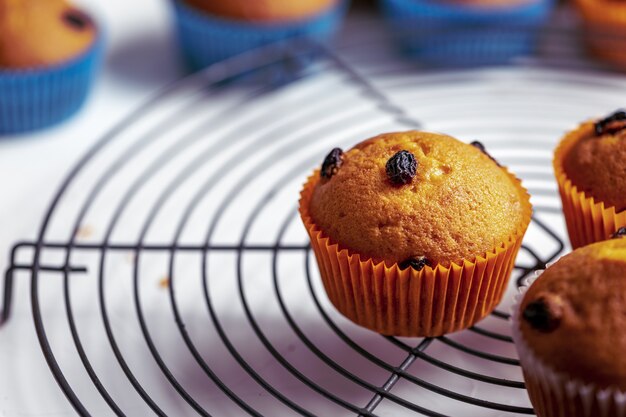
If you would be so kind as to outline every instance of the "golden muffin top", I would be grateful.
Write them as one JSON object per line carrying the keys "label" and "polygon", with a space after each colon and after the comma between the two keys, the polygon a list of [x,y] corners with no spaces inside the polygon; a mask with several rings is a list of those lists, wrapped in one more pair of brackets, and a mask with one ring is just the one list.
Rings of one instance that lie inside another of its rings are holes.
{"label": "golden muffin top", "polygon": [[563,169],[565,174],[572,183],[579,190],[594,198],[598,202],[604,202],[606,207],[615,206],[618,213],[626,208],[626,113],[621,110],[606,118],[595,122],[588,122],[583,124],[577,129],[569,134],[566,139],[574,141],[563,161]]}
{"label": "golden muffin top", "polygon": [[[614,386],[626,391],[626,292],[626,238],[618,238],[597,243],[581,248],[562,258],[543,273],[529,288],[520,305],[520,328],[523,339],[537,358],[552,369],[583,381],[597,384],[603,388]],[[626,235],[626,228],[616,234],[622,236]]]}
{"label": "golden muffin top", "polygon": [[21,69],[42,67],[58,64],[76,57],[87,50],[95,40],[97,30],[93,22],[86,14],[62,0],[0,0],[0,69]]}
{"label": "golden muffin top", "polygon": [[332,6],[338,3],[339,0],[254,0],[185,0],[186,3],[198,9],[217,15],[238,20],[268,22],[274,22],[289,21],[303,19],[314,16],[327,10]]}
{"label": "golden muffin top", "polygon": [[504,7],[508,6],[521,4],[529,2],[533,0],[448,0],[449,3],[458,4],[458,5],[476,7]]}
{"label": "golden muffin top", "polygon": [[312,194],[309,210],[312,219],[332,241],[347,249],[378,261],[416,267],[446,265],[466,259],[472,260],[494,250],[526,227],[531,209],[527,194],[515,179],[478,147],[466,144],[446,135],[413,131],[383,134],[365,141],[344,153],[336,149],[326,159]]}

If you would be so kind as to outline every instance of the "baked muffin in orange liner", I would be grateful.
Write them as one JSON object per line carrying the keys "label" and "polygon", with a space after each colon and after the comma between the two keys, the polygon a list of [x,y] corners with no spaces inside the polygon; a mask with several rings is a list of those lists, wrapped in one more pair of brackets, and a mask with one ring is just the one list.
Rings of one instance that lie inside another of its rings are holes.
{"label": "baked muffin in orange liner", "polygon": [[626,5],[624,2],[611,0],[576,0],[576,5],[583,19],[586,34],[585,39],[587,46],[591,53],[604,60],[615,64],[621,68],[626,70]]}
{"label": "baked muffin in orange liner", "polygon": [[615,206],[609,206],[580,190],[567,175],[564,168],[564,162],[566,157],[583,134],[591,134],[594,124],[590,122],[582,125],[565,136],[556,149],[553,164],[562,202],[563,209],[571,244],[574,249],[599,241],[608,239],[620,228],[626,226],[626,210],[617,211]]}
{"label": "baked muffin in orange liner", "polygon": [[427,266],[419,271],[413,268],[401,269],[397,263],[390,266],[383,261],[377,262],[341,247],[330,239],[315,223],[309,212],[309,205],[314,187],[321,178],[317,170],[305,184],[301,194],[299,211],[311,241],[325,289],[331,302],[344,316],[359,325],[385,335],[412,337],[434,337],[468,328],[492,312],[502,299],[532,214],[528,193],[517,178],[508,174],[525,198],[523,222],[512,236],[492,251],[477,257],[444,265]]}

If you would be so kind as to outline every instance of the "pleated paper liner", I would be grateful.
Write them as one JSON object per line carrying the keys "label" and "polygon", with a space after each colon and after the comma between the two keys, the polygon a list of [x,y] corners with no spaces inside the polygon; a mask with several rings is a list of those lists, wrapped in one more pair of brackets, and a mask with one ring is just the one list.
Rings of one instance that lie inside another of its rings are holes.
{"label": "pleated paper liner", "polygon": [[482,256],[445,266],[426,267],[420,271],[410,268],[402,270],[395,264],[390,266],[348,251],[329,239],[314,222],[309,213],[309,205],[314,187],[320,178],[317,171],[306,183],[301,193],[300,214],[311,240],[311,245],[316,257],[325,289],[331,302],[345,316],[357,324],[382,334],[411,337],[433,337],[468,328],[492,312],[502,299],[526,230],[529,224],[532,210],[527,192],[515,177],[511,176],[526,197],[524,220],[515,234],[492,251]]}
{"label": "pleated paper liner", "polygon": [[48,127],[67,119],[78,111],[85,101],[90,91],[101,63],[104,47],[104,37],[102,30],[98,28],[98,37],[89,49],[75,58],[64,63],[43,68],[23,69],[0,69],[0,135],[22,133]]}
{"label": "pleated paper liner", "polygon": [[542,25],[546,22],[554,6],[554,0],[538,0],[518,2],[510,2],[510,5],[485,6],[467,5],[462,2],[453,2],[426,0],[379,0],[384,15],[399,44],[406,55],[424,63],[440,66],[473,66],[505,63],[516,57],[530,54],[535,50]]}
{"label": "pleated paper liner", "polygon": [[587,195],[576,187],[567,176],[563,167],[563,161],[578,139],[580,133],[577,129],[565,136],[556,150],[553,164],[562,202],[563,209],[571,244],[574,249],[599,241],[606,240],[620,228],[626,226],[626,211],[616,212],[615,207],[606,207],[603,202],[596,202],[594,198]]}
{"label": "pleated paper liner", "polygon": [[[349,4],[349,0],[341,0],[334,6],[308,18],[289,22],[267,24],[241,21],[220,17],[198,10],[185,4],[184,0],[171,0],[174,7],[179,41],[185,59],[190,67],[195,70],[204,68],[212,64],[262,46],[279,42],[294,38],[305,37],[316,41],[325,42],[330,40],[340,27]],[[314,56],[308,56],[305,63],[314,58]]]}
{"label": "pleated paper liner", "polygon": [[529,285],[521,288],[512,312],[512,334],[519,356],[529,397],[538,417],[626,417],[626,393],[614,388],[602,388],[570,377],[553,369],[536,356],[522,335],[520,328],[520,306],[524,295],[533,281]]}

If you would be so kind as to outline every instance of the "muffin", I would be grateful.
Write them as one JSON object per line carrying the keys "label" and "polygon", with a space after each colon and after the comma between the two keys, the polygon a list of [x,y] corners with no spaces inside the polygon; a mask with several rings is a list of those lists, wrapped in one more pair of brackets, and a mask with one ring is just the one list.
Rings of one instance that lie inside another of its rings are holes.
{"label": "muffin", "polygon": [[364,141],[345,153],[336,148],[327,156],[321,168],[309,178],[301,194],[300,213],[311,240],[326,290],[331,301],[340,312],[356,323],[383,334],[402,336],[436,336],[469,327],[492,311],[502,298],[517,253],[530,220],[531,208],[528,195],[517,179],[493,160],[478,146],[471,146],[446,135],[410,131],[385,134]]}
{"label": "muffin", "polygon": [[380,0],[389,25],[403,51],[409,56],[423,63],[447,66],[467,66],[505,63],[518,56],[528,55],[532,53],[537,43],[538,31],[548,18],[553,7],[554,0],[384,0]]}
{"label": "muffin", "polygon": [[623,69],[626,69],[626,5],[624,2],[612,0],[576,0],[576,6],[581,15],[584,24],[585,32],[585,38],[588,49],[594,55]]}
{"label": "muffin", "polygon": [[563,209],[572,246],[576,248],[608,238],[621,227],[626,226],[626,154],[626,112],[618,111],[604,119],[586,122],[565,136],[556,149],[553,163],[563,205]]}
{"label": "muffin", "polygon": [[319,41],[327,41],[337,30],[346,10],[347,0],[304,0],[300,1],[282,0],[256,0],[252,2],[248,0],[174,0],[177,28],[182,51],[187,62],[192,69],[200,69],[217,62],[259,47],[293,38],[303,37]]}
{"label": "muffin", "polygon": [[549,267],[524,293],[513,314],[513,337],[518,350],[526,384],[531,401],[539,417],[567,416],[572,417],[613,417],[623,415],[626,411],[626,322],[626,241],[623,237],[593,244],[576,250]]}
{"label": "muffin", "polygon": [[322,11],[332,7],[338,2],[335,0],[303,0],[292,2],[281,0],[259,0],[252,2],[248,0],[232,0],[228,1],[220,0],[187,0],[187,4],[196,8],[212,14],[233,19],[254,22],[278,22],[291,21],[305,19]]}
{"label": "muffin", "polygon": [[88,15],[63,0],[22,0],[18,1],[0,0],[0,92],[0,133],[16,133],[45,127],[65,119],[77,111],[85,100],[93,80],[101,52],[101,38],[98,28]]}

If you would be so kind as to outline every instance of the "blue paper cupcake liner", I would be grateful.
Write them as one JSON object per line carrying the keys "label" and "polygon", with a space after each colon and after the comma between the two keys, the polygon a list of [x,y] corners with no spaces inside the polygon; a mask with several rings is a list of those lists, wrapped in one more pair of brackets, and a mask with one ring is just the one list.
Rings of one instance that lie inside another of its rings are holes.
{"label": "blue paper cupcake liner", "polygon": [[231,20],[193,9],[181,0],[174,0],[173,4],[176,12],[176,22],[179,40],[184,57],[191,68],[195,70],[204,68],[212,64],[262,46],[294,38],[305,37],[324,42],[329,40],[339,28],[348,6],[348,1],[341,1],[334,7],[320,14],[308,19],[285,23],[277,23],[261,24]]}
{"label": "blue paper cupcake liner", "polygon": [[31,131],[51,126],[68,118],[79,110],[84,102],[93,83],[101,58],[103,47],[102,34],[86,52],[66,63],[41,69],[9,70],[0,69],[0,134],[13,134]]}
{"label": "blue paper cupcake liner", "polygon": [[554,0],[529,0],[506,6],[467,6],[439,0],[381,0],[383,10],[397,41],[406,54],[428,64],[447,66],[475,65],[504,63],[515,57],[532,54],[537,43],[539,30],[549,17],[554,5]]}

